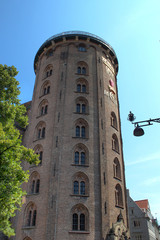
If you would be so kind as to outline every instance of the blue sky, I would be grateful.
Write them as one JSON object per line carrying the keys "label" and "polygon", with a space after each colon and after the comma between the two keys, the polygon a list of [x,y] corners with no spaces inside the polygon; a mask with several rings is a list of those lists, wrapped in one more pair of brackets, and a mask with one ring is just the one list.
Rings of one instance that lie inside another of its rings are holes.
{"label": "blue sky", "polygon": [[119,61],[119,72],[117,77],[119,93],[120,108],[126,176],[126,184],[130,191],[130,195],[134,200],[149,199],[151,210],[154,216],[160,221],[160,150],[159,144],[160,128],[160,124],[156,123],[153,126],[145,127],[145,135],[139,138],[133,137],[133,127],[131,123],[127,121],[127,116],[130,110],[134,112],[138,120],[145,120],[149,118],[156,118],[160,117],[160,94],[159,96],[160,86],[159,72],[160,66],[160,0],[115,0],[111,1],[105,0],[83,0],[79,1],[71,0],[48,0],[44,1],[40,0],[30,0],[26,1],[18,0],[2,0],[0,12],[0,64],[15,65],[19,72],[17,79],[20,83],[21,91],[20,99],[24,102],[31,100],[32,96],[35,78],[33,67],[34,58],[36,53],[45,40],[54,35],[65,31],[76,30],[86,31],[97,35],[105,40],[112,46],[116,53]]}

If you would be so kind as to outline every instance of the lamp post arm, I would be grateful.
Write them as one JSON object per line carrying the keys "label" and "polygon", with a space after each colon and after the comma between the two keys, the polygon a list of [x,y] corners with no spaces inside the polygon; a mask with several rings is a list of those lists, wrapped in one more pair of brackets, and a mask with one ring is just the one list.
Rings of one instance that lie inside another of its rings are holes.
{"label": "lamp post arm", "polygon": [[[160,123],[160,118],[155,118],[157,119],[151,119],[142,121],[132,122],[132,124],[136,125],[134,126],[139,126],[139,127],[152,125],[154,124],[150,122],[153,122]],[[142,124],[142,123],[146,123],[147,124]]]}

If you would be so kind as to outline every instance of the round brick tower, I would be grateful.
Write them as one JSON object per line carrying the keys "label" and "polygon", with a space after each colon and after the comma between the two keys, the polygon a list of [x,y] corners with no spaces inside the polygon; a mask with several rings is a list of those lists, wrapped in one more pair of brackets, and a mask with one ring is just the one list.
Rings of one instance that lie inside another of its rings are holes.
{"label": "round brick tower", "polygon": [[28,192],[21,212],[17,214],[16,223],[16,239],[35,240],[77,240],[128,239],[128,229],[124,168],[118,98],[117,83],[118,61],[115,53],[111,46],[104,40],[92,34],[78,31],[72,31],[55,35],[47,40],[40,48],[35,57],[34,66],[36,78],[31,108],[29,114],[29,125],[24,135],[23,144],[34,149],[36,153],[40,154],[40,164],[36,166],[25,163],[24,168],[29,169],[30,175],[29,182],[22,187]]}

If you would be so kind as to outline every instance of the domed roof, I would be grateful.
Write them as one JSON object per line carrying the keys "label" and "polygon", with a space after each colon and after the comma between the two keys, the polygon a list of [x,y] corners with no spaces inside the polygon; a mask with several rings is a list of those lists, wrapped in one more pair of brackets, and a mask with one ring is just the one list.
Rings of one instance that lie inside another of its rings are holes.
{"label": "domed roof", "polygon": [[[111,46],[103,39],[93,34],[87,32],[79,31],[66,31],[68,32],[64,32],[54,35],[45,41],[42,45],[37,52],[36,57],[35,55],[34,66],[35,69],[36,62],[38,61],[38,58],[40,55],[44,50],[44,48],[48,48],[52,43],[53,40],[56,43],[64,40],[62,39],[65,38],[68,40],[75,39],[76,36],[78,36],[80,40],[85,40],[90,39],[90,41],[95,43],[100,44],[106,49],[109,49],[113,56],[114,54],[117,60],[116,52],[115,54],[115,52]],[[118,64],[118,61],[117,62]]]}

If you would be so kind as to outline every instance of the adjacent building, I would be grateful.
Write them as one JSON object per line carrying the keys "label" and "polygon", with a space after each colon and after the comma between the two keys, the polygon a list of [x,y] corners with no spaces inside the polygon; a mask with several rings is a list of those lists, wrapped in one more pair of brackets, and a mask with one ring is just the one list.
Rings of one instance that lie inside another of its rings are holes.
{"label": "adjacent building", "polygon": [[32,101],[27,104],[29,117],[29,125],[24,134],[23,143],[26,147],[33,148],[40,157],[40,164],[36,166],[23,163],[24,170],[29,170],[30,175],[29,182],[22,187],[28,192],[22,208],[15,218],[16,240],[84,240],[129,239],[126,190],[122,144],[117,84],[118,62],[117,57],[112,47],[105,41],[97,36],[86,32],[74,31],[55,35],[46,41],[40,48],[35,56],[34,67],[36,77]]}
{"label": "adjacent building", "polygon": [[160,228],[158,225],[157,219],[154,219],[151,213],[149,204],[148,199],[136,201],[132,201],[134,200],[129,196],[129,191],[127,196],[128,198],[128,206],[129,220],[129,224],[131,240],[160,240],[160,234],[159,232]]}

